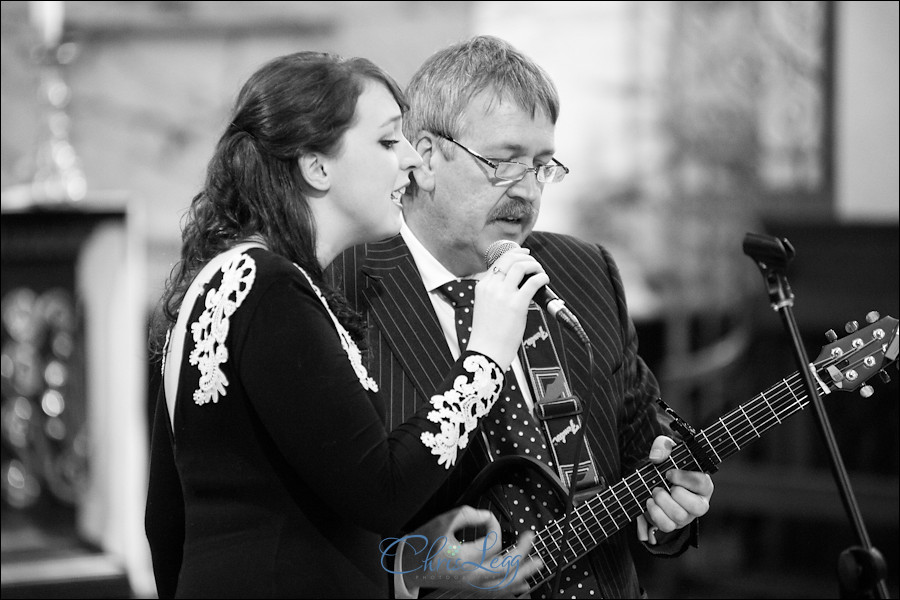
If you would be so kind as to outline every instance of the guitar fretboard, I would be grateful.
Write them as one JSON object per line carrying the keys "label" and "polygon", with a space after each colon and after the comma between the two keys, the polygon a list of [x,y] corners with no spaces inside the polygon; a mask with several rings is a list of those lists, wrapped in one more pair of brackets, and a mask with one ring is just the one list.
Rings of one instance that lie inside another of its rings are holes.
{"label": "guitar fretboard", "polygon": [[[644,512],[646,503],[655,487],[670,488],[664,474],[671,469],[702,470],[701,465],[706,457],[695,457],[685,445],[679,445],[674,449],[667,462],[658,465],[651,462],[572,510],[571,521],[570,544],[564,556],[564,564],[569,564],[627,525]],[[801,378],[796,375],[773,386],[750,401],[725,415],[696,435],[708,454],[708,459],[718,464],[759,438],[764,433],[807,405],[808,396],[804,390]],[[555,572],[558,562],[562,532],[561,522],[553,522],[538,533],[534,543],[536,553],[546,566],[531,579],[536,586]]]}
{"label": "guitar fretboard", "polygon": [[[655,487],[671,488],[664,474],[673,469],[703,471],[702,464],[717,465],[758,439],[767,431],[779,425],[787,418],[805,408],[809,399],[803,377],[798,373],[794,373],[718,419],[712,424],[696,434],[694,448],[702,448],[707,455],[703,457],[694,456],[686,444],[676,445],[667,461],[661,464],[647,463],[628,476],[573,509],[567,547],[564,553],[560,553],[563,534],[561,521],[555,521],[537,532],[531,555],[541,558],[544,567],[528,580],[533,589],[555,573],[560,562],[568,565],[626,526],[644,512],[646,503]],[[816,376],[821,372],[830,380],[825,370],[843,360],[846,368],[848,356],[841,358],[827,358],[814,365]],[[864,359],[858,357],[849,367],[859,367]],[[864,345],[879,344],[881,338],[874,338]],[[855,351],[865,350],[858,346]]]}

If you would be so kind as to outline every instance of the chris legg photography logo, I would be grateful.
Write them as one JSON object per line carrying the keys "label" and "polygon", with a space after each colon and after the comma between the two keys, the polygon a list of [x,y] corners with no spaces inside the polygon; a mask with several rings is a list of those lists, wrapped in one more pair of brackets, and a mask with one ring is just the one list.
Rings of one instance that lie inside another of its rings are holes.
{"label": "chris legg photography logo", "polygon": [[[489,557],[488,552],[500,541],[500,536],[493,530],[484,535],[480,561],[464,561],[458,557],[461,545],[449,543],[446,537],[442,536],[432,542],[424,535],[410,535],[398,538],[387,538],[381,541],[382,567],[390,574],[406,574],[421,571],[423,580],[433,580],[459,578],[461,573],[473,572],[479,570],[503,576],[501,582],[489,587],[481,587],[470,582],[471,587],[487,590],[503,589],[514,581],[520,565],[520,555],[509,555],[501,554]],[[388,563],[388,557],[395,557],[402,543],[404,544],[401,565],[394,564],[399,570],[394,570]]]}

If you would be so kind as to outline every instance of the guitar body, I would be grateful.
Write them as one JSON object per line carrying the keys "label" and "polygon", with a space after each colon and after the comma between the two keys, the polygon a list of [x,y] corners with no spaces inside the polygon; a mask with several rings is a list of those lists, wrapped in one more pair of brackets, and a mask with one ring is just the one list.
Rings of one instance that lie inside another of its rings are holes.
{"label": "guitar body", "polygon": [[[480,471],[464,494],[457,500],[457,505],[468,505],[482,509],[490,510],[498,519],[503,546],[507,547],[515,542],[521,529],[514,524],[508,508],[509,497],[505,489],[509,486],[519,486],[527,479],[540,482],[549,492],[542,499],[542,503],[547,502],[549,511],[564,511],[567,491],[554,471],[544,463],[528,456],[506,455],[496,459]],[[464,541],[470,541],[483,536],[485,532],[464,530],[457,536]]]}

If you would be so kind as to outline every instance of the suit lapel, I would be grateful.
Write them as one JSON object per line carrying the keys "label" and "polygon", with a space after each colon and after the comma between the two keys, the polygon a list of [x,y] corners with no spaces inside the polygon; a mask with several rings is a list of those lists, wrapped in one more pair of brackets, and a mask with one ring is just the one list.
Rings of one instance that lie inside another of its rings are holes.
{"label": "suit lapel", "polygon": [[361,270],[369,280],[363,293],[370,311],[370,315],[384,340],[410,380],[423,397],[429,398],[439,386],[454,363],[429,297],[422,284],[420,276],[407,247],[399,235],[385,242],[369,245],[366,261]]}

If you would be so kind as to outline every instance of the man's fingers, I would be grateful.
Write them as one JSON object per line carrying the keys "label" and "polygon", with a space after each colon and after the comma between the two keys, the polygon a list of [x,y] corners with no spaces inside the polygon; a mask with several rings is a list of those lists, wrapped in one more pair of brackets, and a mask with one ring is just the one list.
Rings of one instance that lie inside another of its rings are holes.
{"label": "man's fingers", "polygon": [[639,541],[646,542],[648,541],[648,534],[649,528],[648,523],[646,518],[643,514],[638,516],[636,522],[637,530],[637,534]]}
{"label": "man's fingers", "polygon": [[[667,532],[675,531],[679,526],[673,519],[672,520],[657,500],[657,494],[654,494],[654,498],[648,499],[646,506],[647,508],[648,521],[652,521],[653,526],[648,527],[647,535],[649,541],[650,531],[654,528]],[[658,497],[664,504],[666,501],[661,492]],[[673,506],[678,506],[673,501]],[[662,492],[661,488],[656,489]]]}
{"label": "man's fingers", "polygon": [[668,480],[671,484],[680,486],[693,493],[709,500],[714,490],[714,484],[711,477],[707,474],[699,472],[673,469],[666,474]]}

